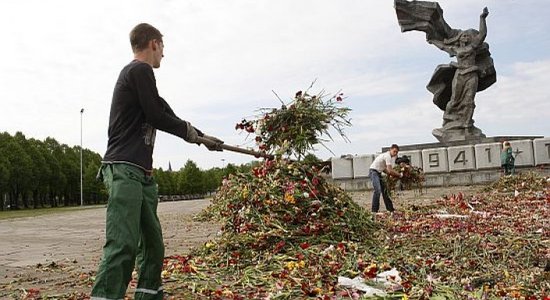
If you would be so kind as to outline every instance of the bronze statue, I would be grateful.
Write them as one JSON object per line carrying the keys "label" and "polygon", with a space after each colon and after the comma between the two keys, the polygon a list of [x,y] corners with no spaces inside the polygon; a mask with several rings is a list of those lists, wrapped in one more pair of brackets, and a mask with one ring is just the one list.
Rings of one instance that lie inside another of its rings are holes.
{"label": "bronze statue", "polygon": [[462,30],[453,29],[444,21],[442,10],[437,2],[395,0],[395,7],[399,24],[402,31],[420,30],[426,33],[427,42],[457,58],[456,62],[437,66],[426,88],[434,94],[433,102],[444,112],[442,128],[433,129],[433,135],[441,142],[466,141],[482,140],[485,136],[480,129],[474,126],[473,114],[475,107],[474,94],[485,89],[496,82],[496,73],[490,53],[488,44],[484,42],[487,34],[486,18],[489,13],[486,7],[481,14],[479,31],[474,29]]}

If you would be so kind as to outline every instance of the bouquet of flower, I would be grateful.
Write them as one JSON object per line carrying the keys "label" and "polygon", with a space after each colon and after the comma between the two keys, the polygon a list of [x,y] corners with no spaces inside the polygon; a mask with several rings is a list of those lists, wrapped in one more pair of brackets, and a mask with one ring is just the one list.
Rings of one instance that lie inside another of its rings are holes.
{"label": "bouquet of flower", "polygon": [[393,170],[404,175],[400,178],[389,176],[385,176],[385,183],[387,188],[387,192],[391,193],[397,189],[397,185],[399,182],[399,190],[413,190],[417,191],[421,194],[424,187],[425,177],[423,170],[420,168],[406,164],[404,165],[397,165],[393,167]]}

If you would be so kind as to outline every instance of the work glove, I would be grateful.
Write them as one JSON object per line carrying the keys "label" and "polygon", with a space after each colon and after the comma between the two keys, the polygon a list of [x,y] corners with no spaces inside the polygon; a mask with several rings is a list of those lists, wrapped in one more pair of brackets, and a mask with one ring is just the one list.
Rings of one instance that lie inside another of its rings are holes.
{"label": "work glove", "polygon": [[222,147],[220,146],[225,142],[215,137],[211,136],[205,134],[205,135],[202,136],[203,141],[202,143],[211,151],[223,151]]}
{"label": "work glove", "polygon": [[185,140],[190,143],[197,143],[198,134],[196,130],[189,122],[185,121],[187,126],[187,129],[186,136]]}

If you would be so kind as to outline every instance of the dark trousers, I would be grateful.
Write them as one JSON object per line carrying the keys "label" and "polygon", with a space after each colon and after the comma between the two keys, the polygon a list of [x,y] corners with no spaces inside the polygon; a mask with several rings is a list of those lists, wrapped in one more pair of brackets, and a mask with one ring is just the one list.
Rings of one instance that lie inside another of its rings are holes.
{"label": "dark trousers", "polygon": [[393,212],[394,210],[393,204],[390,198],[383,181],[382,182],[381,173],[373,169],[369,169],[369,176],[372,182],[374,191],[372,201],[372,212],[378,212],[380,204],[380,195],[382,195],[387,212],[388,211]]}
{"label": "dark trousers", "polygon": [[515,169],[513,164],[505,163],[507,164],[503,164],[502,167],[504,170],[504,174],[507,175],[513,175],[514,173],[514,169]]}

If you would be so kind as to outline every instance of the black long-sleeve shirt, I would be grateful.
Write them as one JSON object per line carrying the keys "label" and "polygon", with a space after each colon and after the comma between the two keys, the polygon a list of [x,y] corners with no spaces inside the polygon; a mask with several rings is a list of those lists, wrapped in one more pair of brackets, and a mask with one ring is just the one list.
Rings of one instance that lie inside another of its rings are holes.
{"label": "black long-sleeve shirt", "polygon": [[[123,68],[115,85],[111,106],[108,133],[108,144],[106,153],[103,159],[104,162],[126,162],[134,164],[146,170],[152,170],[152,156],[156,133],[156,128],[187,140],[187,123],[176,116],[168,104],[159,96],[152,67],[149,64],[135,60]],[[197,130],[199,136],[204,135]]]}

